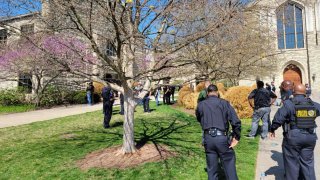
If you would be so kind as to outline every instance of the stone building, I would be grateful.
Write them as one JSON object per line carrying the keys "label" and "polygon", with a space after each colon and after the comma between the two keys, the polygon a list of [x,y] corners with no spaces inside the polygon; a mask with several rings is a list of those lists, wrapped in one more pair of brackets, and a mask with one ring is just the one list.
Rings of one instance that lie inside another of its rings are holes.
{"label": "stone building", "polygon": [[295,1],[291,0],[264,0],[260,3],[265,7],[262,14],[264,14],[260,17],[266,19],[265,23],[270,29],[271,35],[275,36],[276,42],[274,42],[276,49],[276,55],[274,57],[276,60],[276,68],[270,68],[269,76],[265,77],[254,77],[250,80],[241,80],[239,85],[252,85],[256,79],[260,79],[266,82],[274,81],[277,86],[284,80],[293,80],[295,83],[310,84],[313,90],[320,90],[320,46],[319,42],[320,22],[320,1],[318,0],[310,1],[312,0],[299,0]]}
{"label": "stone building", "polygon": [[[34,33],[40,29],[41,29],[38,17],[40,15],[37,11],[36,13],[31,13],[17,16],[13,17],[5,18],[0,19],[0,23],[6,25],[0,26],[0,46],[3,47],[12,42],[21,38],[18,34],[25,35]],[[28,89],[32,83],[32,77],[30,74],[24,73],[20,73],[22,74],[17,75],[18,81],[1,81],[0,84],[0,89],[10,88],[11,87],[24,86]],[[0,72],[1,73],[9,73],[7,72]]]}
{"label": "stone building", "polygon": [[[43,22],[44,19],[49,16],[50,12],[50,8],[49,1],[43,0],[42,3],[42,10],[39,12],[30,13],[11,17],[0,17],[0,49],[11,43],[15,41],[19,41],[30,34],[40,33],[46,28]],[[27,72],[19,72],[18,74],[14,74],[12,78],[10,77],[11,80],[5,79],[1,79],[1,73],[5,74],[9,74],[9,72],[0,72],[0,89],[5,89],[19,87],[24,87],[31,93],[35,83],[34,77],[35,76]],[[70,88],[74,90],[80,90],[86,88],[86,83],[89,80],[78,77],[72,74],[64,73],[53,81],[55,85],[61,85]],[[107,71],[98,69],[94,67],[87,68],[92,72],[89,74],[96,74],[104,78],[117,78],[116,74],[112,71]],[[105,49],[104,50],[107,56],[115,56],[115,49],[107,43],[101,43],[101,47]]]}

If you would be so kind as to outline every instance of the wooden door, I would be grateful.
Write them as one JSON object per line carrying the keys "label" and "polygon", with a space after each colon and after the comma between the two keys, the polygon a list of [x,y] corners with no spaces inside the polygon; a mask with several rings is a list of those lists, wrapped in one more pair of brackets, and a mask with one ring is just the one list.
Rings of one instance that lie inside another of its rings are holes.
{"label": "wooden door", "polygon": [[283,79],[286,80],[290,80],[296,84],[301,84],[302,82],[301,71],[297,66],[290,64],[292,65],[288,65],[285,69],[283,75]]}

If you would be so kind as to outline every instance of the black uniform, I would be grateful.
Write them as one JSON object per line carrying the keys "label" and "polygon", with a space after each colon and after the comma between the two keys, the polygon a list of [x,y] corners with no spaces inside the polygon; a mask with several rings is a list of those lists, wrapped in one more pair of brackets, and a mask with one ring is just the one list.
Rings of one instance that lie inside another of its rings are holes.
{"label": "black uniform", "polygon": [[215,96],[210,96],[205,100],[200,102],[197,108],[196,113],[197,119],[201,124],[202,128],[204,132],[204,144],[207,162],[207,171],[209,180],[214,180],[218,179],[218,157],[222,163],[224,167],[225,174],[227,179],[234,180],[238,179],[236,171],[235,163],[236,159],[234,151],[230,146],[227,135],[229,128],[229,123],[231,124],[233,132],[233,136],[238,140],[240,139],[241,125],[241,121],[239,120],[235,111],[228,101],[226,101]]}
{"label": "black uniform", "polygon": [[319,115],[320,109],[320,105],[307,98],[303,95],[296,95],[294,98],[284,101],[284,105],[278,110],[273,120],[271,127],[271,132],[273,132],[281,125],[285,127],[284,136],[282,147],[283,153],[286,178],[288,180],[295,180],[299,178],[299,171],[304,178],[304,179],[311,180],[315,180],[314,161],[314,149],[316,144],[317,136],[315,132],[316,125],[315,122],[315,118]]}
{"label": "black uniform", "polygon": [[120,95],[120,114],[123,115],[124,115],[124,97],[122,93]]}
{"label": "black uniform", "polygon": [[112,109],[114,101],[114,98],[112,90],[110,87],[104,87],[102,90],[103,104],[103,108],[104,120],[103,125],[105,128],[109,128],[111,126],[109,125],[112,115]]}
{"label": "black uniform", "polygon": [[170,88],[170,92],[172,97],[172,101],[174,102],[174,98],[175,90],[175,86],[173,86]]}
{"label": "black uniform", "polygon": [[167,104],[167,98],[166,95],[167,97],[167,92],[168,88],[169,87],[165,86],[163,88],[163,104]]}
{"label": "black uniform", "polygon": [[147,93],[142,100],[143,104],[144,112],[150,112],[149,105],[149,99],[150,101],[149,94],[151,92],[147,92]]}

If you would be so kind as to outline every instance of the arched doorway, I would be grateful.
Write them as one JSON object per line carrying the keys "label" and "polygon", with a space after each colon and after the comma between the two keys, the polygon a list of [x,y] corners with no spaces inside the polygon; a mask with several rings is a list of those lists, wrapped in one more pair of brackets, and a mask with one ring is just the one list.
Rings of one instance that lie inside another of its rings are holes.
{"label": "arched doorway", "polygon": [[286,80],[290,80],[294,82],[294,84],[301,84],[302,82],[302,77],[300,68],[295,65],[291,64],[289,64],[284,70],[283,75],[283,79]]}

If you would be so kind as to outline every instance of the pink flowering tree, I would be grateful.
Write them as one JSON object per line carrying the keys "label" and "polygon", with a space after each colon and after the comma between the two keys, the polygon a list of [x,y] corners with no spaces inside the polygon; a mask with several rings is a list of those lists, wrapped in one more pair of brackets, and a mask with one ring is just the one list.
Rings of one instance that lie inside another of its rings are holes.
{"label": "pink flowering tree", "polygon": [[54,83],[54,80],[71,71],[74,72],[79,71],[83,72],[92,70],[86,65],[95,61],[95,59],[91,53],[87,53],[87,47],[80,40],[63,36],[59,36],[47,36],[37,39],[33,38],[33,41],[21,41],[13,43],[11,41],[11,45],[6,47],[5,51],[3,51],[0,57],[0,69],[3,73],[0,74],[0,79],[8,81],[19,81],[18,74],[27,74],[31,75],[33,100],[35,105],[39,106],[44,94],[44,93],[50,84]]}

